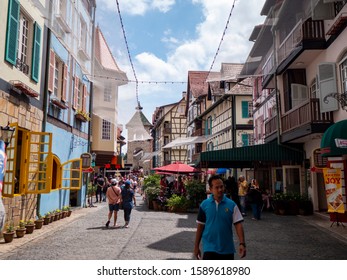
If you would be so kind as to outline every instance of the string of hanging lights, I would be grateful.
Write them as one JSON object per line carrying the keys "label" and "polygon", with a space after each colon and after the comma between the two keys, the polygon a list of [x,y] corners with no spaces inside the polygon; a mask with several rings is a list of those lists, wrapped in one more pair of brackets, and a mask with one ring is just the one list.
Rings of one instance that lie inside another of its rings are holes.
{"label": "string of hanging lights", "polygon": [[[116,0],[118,15],[119,17],[122,30],[123,36],[127,51],[127,53],[130,63],[135,80],[130,80],[118,79],[113,77],[103,76],[94,75],[94,77],[98,77],[100,78],[117,80],[136,84],[136,99],[138,104],[139,102],[138,91],[138,87],[139,83],[144,84],[185,84],[188,82],[180,81],[139,81],[137,77],[131,54],[125,30],[118,0]],[[235,7],[235,4],[237,0],[234,0],[231,9],[221,38],[215,54],[208,72],[207,79],[209,75],[213,68],[220,51],[225,36]]]}

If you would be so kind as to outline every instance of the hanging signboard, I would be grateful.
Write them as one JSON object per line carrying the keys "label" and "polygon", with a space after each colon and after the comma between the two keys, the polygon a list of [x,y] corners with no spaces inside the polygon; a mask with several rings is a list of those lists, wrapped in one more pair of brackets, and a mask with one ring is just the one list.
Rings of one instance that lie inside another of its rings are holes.
{"label": "hanging signboard", "polygon": [[343,200],[342,192],[341,175],[341,169],[325,168],[323,170],[324,175],[325,189],[328,207],[328,212],[331,213],[344,213],[345,211]]}
{"label": "hanging signboard", "polygon": [[336,147],[341,148],[347,148],[347,139],[342,139],[336,138],[335,141]]}
{"label": "hanging signboard", "polygon": [[92,158],[90,153],[82,153],[80,157],[82,160],[82,169],[89,169],[91,166]]}

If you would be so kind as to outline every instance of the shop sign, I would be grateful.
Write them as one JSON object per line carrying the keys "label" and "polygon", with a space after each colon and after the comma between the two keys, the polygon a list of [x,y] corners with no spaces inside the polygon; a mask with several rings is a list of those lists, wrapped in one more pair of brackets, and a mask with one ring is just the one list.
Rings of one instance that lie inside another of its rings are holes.
{"label": "shop sign", "polygon": [[347,139],[342,139],[336,138],[335,141],[336,147],[341,148],[347,148]]}
{"label": "shop sign", "polygon": [[344,213],[345,211],[342,193],[342,188],[341,179],[342,181],[341,173],[341,169],[328,168],[324,168],[323,170],[325,186],[325,191],[327,200],[328,208],[328,212],[333,213]]}

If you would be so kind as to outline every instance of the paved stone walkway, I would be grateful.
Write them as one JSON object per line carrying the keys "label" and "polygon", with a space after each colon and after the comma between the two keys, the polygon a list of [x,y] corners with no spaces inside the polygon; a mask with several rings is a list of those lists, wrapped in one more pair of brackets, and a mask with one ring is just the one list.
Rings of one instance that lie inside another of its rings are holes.
{"label": "paved stone walkway", "polygon": [[[39,230],[35,230],[33,234],[27,235],[20,239],[16,239],[11,243],[5,244],[3,240],[0,241],[0,259],[7,260],[42,260],[46,259],[57,260],[103,260],[124,259],[139,260],[148,259],[152,260],[161,259],[186,260],[193,259],[192,251],[194,246],[196,213],[186,213],[182,214],[152,211],[147,209],[141,198],[137,196],[138,205],[133,211],[129,228],[105,228],[108,209],[106,202],[96,204],[98,207],[78,209],[72,213],[71,217],[60,220],[46,226]],[[331,223],[324,215],[304,216],[277,216],[270,212],[264,212],[261,221],[255,221],[246,215],[244,224],[247,243],[247,259],[252,260],[307,260],[347,259],[347,228],[334,226],[330,227]],[[119,211],[118,223],[124,225],[123,211]]]}

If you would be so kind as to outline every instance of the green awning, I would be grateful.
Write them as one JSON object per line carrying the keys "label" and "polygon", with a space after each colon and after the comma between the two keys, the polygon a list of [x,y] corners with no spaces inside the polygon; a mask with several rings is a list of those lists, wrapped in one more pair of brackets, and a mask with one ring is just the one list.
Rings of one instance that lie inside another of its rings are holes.
{"label": "green awning", "polygon": [[341,148],[336,146],[335,138],[336,139],[347,139],[347,120],[344,120],[337,122],[328,128],[323,135],[322,139],[321,140],[321,150],[322,156],[326,157],[331,156],[340,156],[344,154],[347,154],[347,148]]}
{"label": "green awning", "polygon": [[296,163],[301,164],[304,159],[304,150],[284,145],[279,145],[275,142],[265,144],[241,147],[229,149],[203,152],[200,155],[200,160],[199,165],[202,167],[207,166],[212,168],[225,167],[233,167],[238,168],[253,167],[256,162],[261,162]]}

